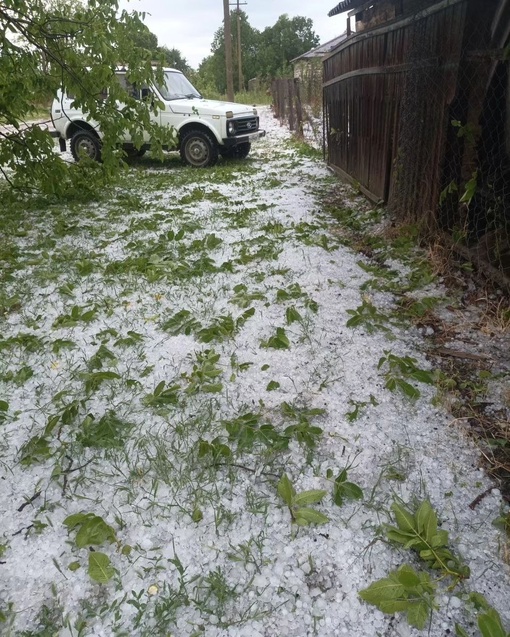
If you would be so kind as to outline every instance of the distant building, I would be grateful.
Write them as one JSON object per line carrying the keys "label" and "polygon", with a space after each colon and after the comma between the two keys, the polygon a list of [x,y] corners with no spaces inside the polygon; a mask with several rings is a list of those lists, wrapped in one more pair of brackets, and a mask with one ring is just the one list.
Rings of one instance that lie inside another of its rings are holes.
{"label": "distant building", "polygon": [[323,61],[329,54],[347,38],[347,33],[343,33],[335,38],[291,60],[293,67],[293,72],[294,78],[300,79],[301,89],[301,95],[305,102],[316,104],[322,104]]}
{"label": "distant building", "polygon": [[291,60],[294,68],[294,77],[302,79],[308,74],[311,68],[322,68],[322,59],[347,38],[347,33],[343,33],[335,38]]}

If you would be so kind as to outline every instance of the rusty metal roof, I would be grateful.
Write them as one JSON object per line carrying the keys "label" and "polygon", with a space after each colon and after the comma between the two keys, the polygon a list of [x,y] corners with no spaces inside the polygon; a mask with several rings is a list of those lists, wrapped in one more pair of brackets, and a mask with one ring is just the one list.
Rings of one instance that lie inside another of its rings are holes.
{"label": "rusty metal roof", "polygon": [[331,17],[339,14],[351,9],[354,9],[361,5],[366,3],[366,0],[342,0],[339,4],[330,11],[329,10],[328,16]]}
{"label": "rusty metal roof", "polygon": [[308,59],[319,58],[323,57],[331,52],[335,48],[344,41],[347,37],[347,33],[343,33],[335,38],[291,60],[290,62],[293,63],[303,59]]}

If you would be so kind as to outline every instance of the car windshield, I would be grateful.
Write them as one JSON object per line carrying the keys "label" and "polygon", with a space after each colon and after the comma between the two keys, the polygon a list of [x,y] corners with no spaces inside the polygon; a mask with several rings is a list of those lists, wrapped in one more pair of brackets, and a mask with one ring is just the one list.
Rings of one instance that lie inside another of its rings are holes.
{"label": "car windshield", "polygon": [[157,85],[158,89],[165,100],[173,100],[187,98],[201,98],[200,94],[181,72],[166,71],[164,74],[165,80],[164,85]]}

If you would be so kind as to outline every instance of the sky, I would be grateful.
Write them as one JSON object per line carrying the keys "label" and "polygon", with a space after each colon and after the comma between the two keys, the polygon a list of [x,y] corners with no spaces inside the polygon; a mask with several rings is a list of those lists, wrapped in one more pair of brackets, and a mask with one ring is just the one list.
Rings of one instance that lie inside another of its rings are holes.
{"label": "sky", "polygon": [[[165,0],[122,0],[121,7],[146,13],[145,22],[152,32],[157,35],[159,45],[179,49],[192,67],[197,68],[202,59],[209,55],[215,31],[223,24],[223,0],[199,0],[172,2]],[[338,4],[339,0],[244,0],[248,3],[241,7],[247,14],[251,26],[260,30],[273,25],[281,14],[288,14],[290,18],[297,16],[312,18],[315,33],[320,37],[321,44],[344,32],[346,25],[344,16],[327,17],[328,12]]]}

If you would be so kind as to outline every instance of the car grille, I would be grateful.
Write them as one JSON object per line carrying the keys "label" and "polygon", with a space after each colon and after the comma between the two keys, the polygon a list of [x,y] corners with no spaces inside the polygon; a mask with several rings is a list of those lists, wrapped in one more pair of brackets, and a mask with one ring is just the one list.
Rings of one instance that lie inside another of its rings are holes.
{"label": "car grille", "polygon": [[235,119],[236,127],[236,135],[250,133],[254,132],[258,130],[259,124],[258,117],[250,117],[246,118]]}

